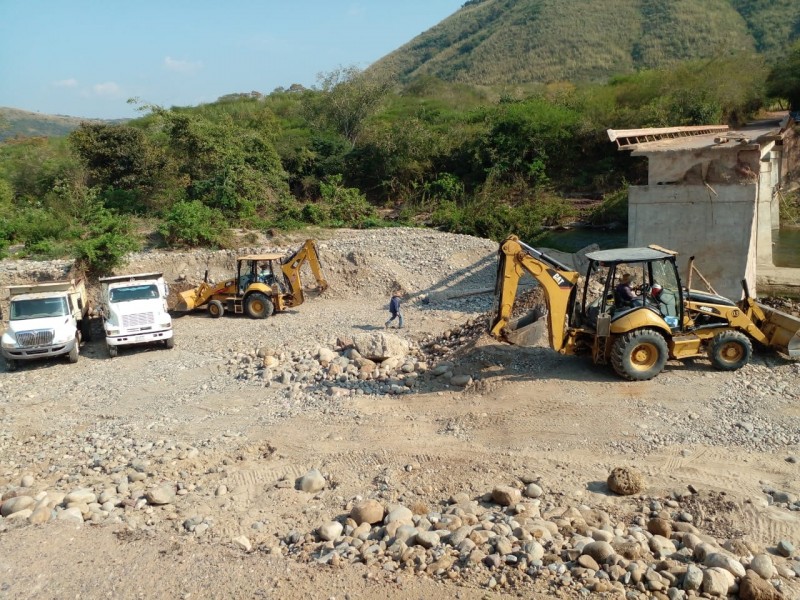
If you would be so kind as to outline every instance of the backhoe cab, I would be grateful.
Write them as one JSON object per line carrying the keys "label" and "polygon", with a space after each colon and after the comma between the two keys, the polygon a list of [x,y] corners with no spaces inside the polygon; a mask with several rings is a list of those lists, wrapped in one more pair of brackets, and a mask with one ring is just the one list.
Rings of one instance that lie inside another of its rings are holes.
{"label": "backhoe cab", "polygon": [[317,289],[320,293],[329,287],[322,273],[318,251],[313,240],[308,240],[293,255],[271,254],[247,255],[236,258],[237,269],[235,277],[217,284],[209,284],[207,271],[204,282],[194,289],[182,293],[175,310],[183,312],[206,306],[210,317],[220,318],[226,311],[261,319],[271,316],[276,311],[282,311],[302,304],[305,299],[300,274],[301,267],[307,260],[317,283]]}
{"label": "backhoe cab", "polygon": [[596,251],[586,255],[589,264],[581,286],[579,273],[511,236],[500,244],[496,289],[497,309],[490,328],[492,336],[517,345],[527,345],[527,331],[535,321],[527,317],[512,322],[511,316],[519,281],[524,272],[531,274],[542,287],[546,299],[550,347],[562,354],[590,353],[595,364],[610,364],[621,377],[630,380],[649,380],[662,371],[667,360],[707,356],[715,367],[724,370],[735,370],[747,364],[752,353],[752,340],[800,358],[800,319],[757,303],[745,288],[745,298],[737,303],[716,294],[683,288],[676,262],[676,253],[657,246]]}

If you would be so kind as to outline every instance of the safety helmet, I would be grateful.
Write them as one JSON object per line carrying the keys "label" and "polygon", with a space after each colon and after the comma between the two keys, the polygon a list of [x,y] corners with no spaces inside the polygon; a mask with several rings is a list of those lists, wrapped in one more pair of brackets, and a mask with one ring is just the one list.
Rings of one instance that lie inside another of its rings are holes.
{"label": "safety helmet", "polygon": [[663,289],[663,288],[660,284],[656,283],[654,283],[651,288],[651,296],[656,297],[658,297],[661,293]]}

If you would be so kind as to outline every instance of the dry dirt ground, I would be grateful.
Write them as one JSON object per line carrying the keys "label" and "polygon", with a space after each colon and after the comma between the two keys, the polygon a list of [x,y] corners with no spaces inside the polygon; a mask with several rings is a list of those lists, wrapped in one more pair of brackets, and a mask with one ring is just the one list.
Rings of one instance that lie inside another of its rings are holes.
{"label": "dry dirt ground", "polygon": [[[534,586],[487,589],[488,574],[453,580],[386,571],[361,564],[333,566],[301,561],[280,551],[277,543],[293,530],[309,534],[326,521],[342,517],[357,497],[438,507],[460,492],[477,499],[498,485],[517,485],[524,476],[537,478],[548,502],[563,506],[589,505],[628,520],[650,501],[693,486],[701,499],[693,508],[696,526],[718,537],[746,539],[772,552],[781,539],[800,545],[800,513],[768,502],[767,486],[797,497],[800,493],[798,381],[798,365],[773,354],[760,354],[740,373],[715,372],[705,360],[670,363],[664,373],[651,382],[629,383],[581,358],[559,356],[544,348],[518,349],[483,338],[465,344],[456,355],[456,369],[477,380],[465,389],[433,381],[406,395],[357,395],[312,399],[292,387],[237,379],[230,363],[239,354],[267,346],[289,355],[357,332],[382,327],[389,289],[401,284],[410,295],[405,307],[408,328],[397,333],[415,342],[451,329],[489,309],[490,294],[439,305],[418,301],[421,292],[480,289],[492,283],[493,243],[434,233],[320,233],[331,290],[292,311],[257,322],[238,315],[211,320],[203,311],[175,319],[176,348],[133,348],[110,360],[101,341],[86,342],[76,365],[58,361],[26,365],[14,373],[0,373],[0,491],[18,488],[23,475],[34,476],[33,492],[109,486],[108,473],[97,466],[114,455],[123,465],[141,458],[153,483],[178,480],[188,491],[166,507],[126,506],[122,518],[78,525],[58,520],[39,525],[4,523],[0,535],[0,598],[428,598],[545,597],[551,592]],[[213,259],[171,255],[140,255],[132,259],[129,271],[163,269],[175,286],[184,276],[193,282]],[[635,497],[613,496],[604,484],[612,467],[634,466],[645,475],[646,491]],[[326,490],[313,495],[294,489],[294,480],[316,466],[328,479]],[[188,532],[181,523],[196,515],[210,525],[203,536]],[[756,399],[732,416],[727,407],[749,395]],[[243,534],[253,543],[250,553],[231,542]],[[787,578],[783,588],[787,597],[796,597],[798,587]],[[749,419],[755,438],[741,437]],[[784,386],[770,389],[773,371]]]}

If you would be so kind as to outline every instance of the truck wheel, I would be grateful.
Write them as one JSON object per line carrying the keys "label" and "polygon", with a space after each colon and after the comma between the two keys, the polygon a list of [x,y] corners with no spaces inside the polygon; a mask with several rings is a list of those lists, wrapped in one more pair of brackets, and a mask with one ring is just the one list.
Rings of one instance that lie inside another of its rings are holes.
{"label": "truck wheel", "polygon": [[208,311],[209,315],[213,318],[217,318],[221,317],[224,313],[224,307],[221,301],[215,300],[211,300],[208,304]]}
{"label": "truck wheel", "polygon": [[68,362],[73,364],[78,362],[79,354],[79,340],[76,335],[75,344],[68,354]]}
{"label": "truck wheel", "polygon": [[5,360],[6,368],[7,372],[11,372],[16,371],[18,367],[18,363],[15,359],[7,358]]}
{"label": "truck wheel", "polygon": [[668,347],[666,341],[662,335],[652,330],[642,329],[626,333],[615,340],[611,355],[612,366],[619,376],[631,381],[642,381],[651,379],[662,371],[668,358]]}
{"label": "truck wheel", "polygon": [[114,345],[107,344],[107,348],[110,359],[111,358],[118,356],[118,347]]}
{"label": "truck wheel", "polygon": [[709,357],[714,367],[721,370],[728,371],[732,371],[737,370],[746,365],[749,361],[752,355],[752,345],[748,337],[744,334],[738,331],[732,330],[726,330],[715,335],[710,344],[709,351]]}
{"label": "truck wheel", "polygon": [[174,341],[174,337],[170,337],[165,340],[165,348],[170,349],[174,348],[175,343]]}
{"label": "truck wheel", "polygon": [[274,306],[267,296],[258,292],[256,292],[249,295],[245,301],[245,310],[249,317],[260,319],[266,318],[272,315],[274,311]]}

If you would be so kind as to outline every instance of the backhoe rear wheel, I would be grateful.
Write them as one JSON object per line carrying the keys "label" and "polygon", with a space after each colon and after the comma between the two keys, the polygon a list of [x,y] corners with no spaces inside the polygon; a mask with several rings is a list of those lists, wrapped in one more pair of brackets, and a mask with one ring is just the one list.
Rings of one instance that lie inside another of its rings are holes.
{"label": "backhoe rear wheel", "polygon": [[209,315],[213,318],[217,318],[221,317],[224,313],[224,307],[222,303],[218,300],[211,300],[208,304],[208,311]]}
{"label": "backhoe rear wheel", "polygon": [[612,366],[619,376],[631,381],[643,381],[651,379],[662,371],[666,363],[669,351],[666,341],[662,335],[655,331],[646,329],[641,329],[626,333],[615,340],[611,355]]}
{"label": "backhoe rear wheel", "polygon": [[740,369],[748,363],[752,355],[752,345],[749,338],[744,334],[738,331],[732,330],[726,330],[715,335],[710,344],[709,351],[709,357],[714,367],[721,370],[728,371],[732,371]]}
{"label": "backhoe rear wheel", "polygon": [[271,316],[274,311],[274,306],[269,298],[265,295],[258,292],[254,292],[247,297],[245,301],[245,309],[248,316],[252,318],[262,319]]}

